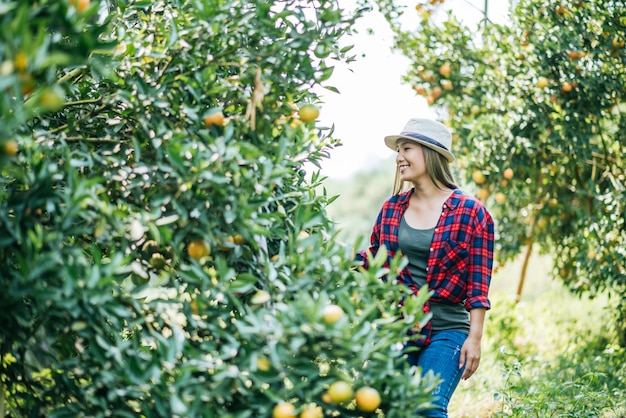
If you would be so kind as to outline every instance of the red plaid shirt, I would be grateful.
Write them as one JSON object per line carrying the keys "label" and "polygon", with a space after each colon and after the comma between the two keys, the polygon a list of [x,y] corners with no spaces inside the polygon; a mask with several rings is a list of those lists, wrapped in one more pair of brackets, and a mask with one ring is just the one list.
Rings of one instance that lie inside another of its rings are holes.
{"label": "red plaid shirt", "polygon": [[[443,205],[441,216],[436,226],[427,263],[427,282],[429,289],[433,291],[430,301],[456,303],[464,302],[466,309],[483,308],[490,309],[491,305],[488,296],[493,262],[494,240],[494,222],[486,208],[477,200],[464,194],[457,188]],[[364,267],[368,268],[367,252],[375,255],[380,246],[386,246],[388,255],[385,267],[389,267],[391,261],[399,251],[398,238],[401,218],[408,207],[413,190],[390,197],[382,206],[371,235],[369,249],[361,251],[357,254],[357,260],[361,261]],[[398,273],[397,282],[407,284],[416,295],[419,290],[412,282],[410,270],[406,267]],[[418,342],[422,345],[429,345],[432,331],[430,321],[422,331],[424,338]],[[430,312],[429,301],[424,307],[424,312]]]}

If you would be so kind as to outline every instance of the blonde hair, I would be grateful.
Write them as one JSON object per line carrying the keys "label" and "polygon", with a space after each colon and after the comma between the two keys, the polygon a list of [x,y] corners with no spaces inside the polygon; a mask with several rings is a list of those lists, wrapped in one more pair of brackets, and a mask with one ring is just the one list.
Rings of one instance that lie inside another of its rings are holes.
{"label": "blonde hair", "polygon": [[[451,189],[457,189],[458,187],[452,174],[448,160],[441,154],[427,147],[422,146],[426,170],[431,180],[437,188],[442,189],[442,186]],[[412,183],[400,180],[400,173],[397,166],[393,186],[392,195],[396,195],[408,190],[411,188],[411,184]]]}

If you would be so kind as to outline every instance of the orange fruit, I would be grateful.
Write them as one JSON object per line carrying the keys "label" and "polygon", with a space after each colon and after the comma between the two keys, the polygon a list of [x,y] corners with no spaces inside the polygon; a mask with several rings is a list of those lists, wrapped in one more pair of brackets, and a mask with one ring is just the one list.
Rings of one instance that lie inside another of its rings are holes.
{"label": "orange fruit", "polygon": [[346,402],[352,399],[353,394],[353,390],[351,385],[344,381],[337,381],[332,383],[328,389],[328,394],[332,402],[337,403],[341,403]]}
{"label": "orange fruit", "polygon": [[618,36],[615,36],[612,41],[612,45],[615,49],[619,49],[624,48],[624,47],[626,43],[624,39]]}
{"label": "orange fruit", "polygon": [[476,196],[479,200],[483,201],[488,198],[489,194],[490,194],[487,188],[481,188],[477,191]]}
{"label": "orange fruit", "polygon": [[486,180],[486,178],[484,174],[483,174],[481,170],[474,170],[472,174],[472,178],[476,184],[483,184]]}
{"label": "orange fruit", "polygon": [[275,418],[287,418],[296,416],[295,409],[294,405],[286,402],[282,402],[278,404],[273,408],[272,417]]}
{"label": "orange fruit", "polygon": [[298,112],[301,120],[306,123],[310,123],[316,120],[319,115],[319,109],[315,106],[311,104],[308,104],[301,107]]}
{"label": "orange fruit", "polygon": [[381,402],[381,398],[379,392],[375,388],[364,386],[357,390],[355,394],[356,405],[359,410],[367,412],[372,412],[377,409]]}
{"label": "orange fruit", "polygon": [[245,238],[240,234],[235,234],[232,238],[232,242],[237,245],[243,245],[245,242]]}
{"label": "orange fruit", "polygon": [[28,57],[24,52],[20,52],[15,56],[14,61],[15,68],[16,68],[18,72],[25,72],[27,68],[28,64]]}
{"label": "orange fruit", "polygon": [[200,240],[196,240],[189,243],[187,249],[188,255],[192,258],[198,260],[202,259],[210,254],[210,249],[204,241]]}
{"label": "orange fruit", "polygon": [[324,322],[328,325],[334,324],[336,322],[344,315],[344,311],[341,307],[337,305],[332,304],[324,307],[322,313],[322,318]]}
{"label": "orange fruit", "polygon": [[9,140],[5,142],[4,147],[4,151],[7,156],[13,156],[17,154],[19,150],[19,147],[17,141],[13,140]]}
{"label": "orange fruit", "polygon": [[257,366],[258,370],[265,371],[266,371],[270,370],[271,366],[270,362],[267,358],[261,357],[257,359]]}
{"label": "orange fruit", "polygon": [[573,88],[573,86],[572,84],[568,82],[564,82],[561,87],[561,91],[565,93],[571,92]]}
{"label": "orange fruit", "polygon": [[224,125],[225,119],[224,114],[220,111],[209,114],[203,118],[206,127],[209,128],[214,125],[216,126],[223,127]]}
{"label": "orange fruit", "polygon": [[497,192],[495,196],[495,198],[496,202],[502,204],[506,203],[507,199],[506,195],[503,195],[505,194],[501,192]]}
{"label": "orange fruit", "polygon": [[506,179],[512,179],[514,175],[514,173],[513,169],[509,168],[508,168],[503,171],[503,177]]}
{"label": "orange fruit", "polygon": [[450,74],[451,72],[451,67],[449,62],[447,62],[445,63],[439,67],[439,71],[440,75],[447,78]]}
{"label": "orange fruit", "polygon": [[449,91],[453,89],[453,84],[450,80],[444,79],[440,81],[440,83],[444,90],[448,90]]}
{"label": "orange fruit", "polygon": [[309,405],[304,409],[303,409],[300,415],[300,418],[322,418],[323,416],[323,411],[321,407],[313,403]]}
{"label": "orange fruit", "polygon": [[548,84],[548,79],[545,77],[539,77],[539,78],[537,82],[537,87],[541,88],[545,88]]}
{"label": "orange fruit", "polygon": [[39,97],[39,104],[47,110],[51,111],[55,111],[60,110],[64,106],[65,102],[65,98],[63,93],[58,89],[51,87],[45,87],[42,91]]}
{"label": "orange fruit", "polygon": [[90,0],[70,0],[70,4],[75,7],[78,13],[83,13],[88,8],[90,4]]}
{"label": "orange fruit", "polygon": [[416,93],[417,94],[422,96],[426,96],[427,93],[425,87],[420,85],[416,85],[415,84],[414,89]]}

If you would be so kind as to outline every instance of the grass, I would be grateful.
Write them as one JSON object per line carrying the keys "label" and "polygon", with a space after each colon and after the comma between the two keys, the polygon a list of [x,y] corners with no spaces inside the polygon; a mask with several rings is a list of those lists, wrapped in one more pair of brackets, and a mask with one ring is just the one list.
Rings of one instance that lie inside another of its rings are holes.
{"label": "grass", "polygon": [[605,294],[592,299],[573,295],[556,281],[550,278],[550,257],[532,256],[527,279],[520,303],[515,304],[515,294],[519,281],[520,263],[511,263],[493,276],[491,298],[493,307],[487,317],[480,368],[470,380],[461,382],[451,401],[449,413],[453,418],[510,417],[626,417],[626,350],[617,346],[615,336],[611,331],[611,314],[607,309],[611,302]]}

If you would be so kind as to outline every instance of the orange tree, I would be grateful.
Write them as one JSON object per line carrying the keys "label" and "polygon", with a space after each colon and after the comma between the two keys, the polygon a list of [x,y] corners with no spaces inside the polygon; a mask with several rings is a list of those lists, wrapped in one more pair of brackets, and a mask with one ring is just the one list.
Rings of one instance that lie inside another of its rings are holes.
{"label": "orange tree", "polygon": [[[464,176],[480,198],[486,200],[498,219],[498,258],[502,264],[533,245],[554,256],[554,273],[576,292],[593,294],[605,290],[618,295],[617,324],[623,324],[626,317],[626,211],[625,170],[626,144],[624,140],[626,79],[624,39],[626,20],[623,14],[624,2],[609,0],[583,1],[518,1],[510,11],[509,22],[500,25],[485,18],[478,26],[465,23],[452,12],[444,12],[439,1],[419,2],[411,12],[415,17],[415,28],[403,29],[399,19],[406,12],[393,2],[384,0],[377,2],[395,30],[395,46],[413,62],[405,80],[448,120],[455,133],[455,147]],[[622,344],[626,344],[626,336],[622,327]]]}
{"label": "orange tree", "polygon": [[333,0],[308,2],[208,0],[200,1],[19,1],[4,1],[0,7],[0,142],[2,146],[0,196],[0,416],[216,417],[323,416],[409,416],[428,405],[436,378],[415,379],[398,368],[399,349],[415,325],[423,322],[421,299],[411,298],[400,306],[404,288],[379,279],[398,267],[382,268],[383,258],[373,261],[371,271],[354,270],[353,251],[338,244],[324,207],[333,199],[316,191],[324,179],[317,173],[304,173],[304,162],[317,163],[337,144],[330,130],[316,124],[319,101],[312,88],[327,83],[334,60],[350,61],[349,50],[335,47],[361,13],[341,10]]}

